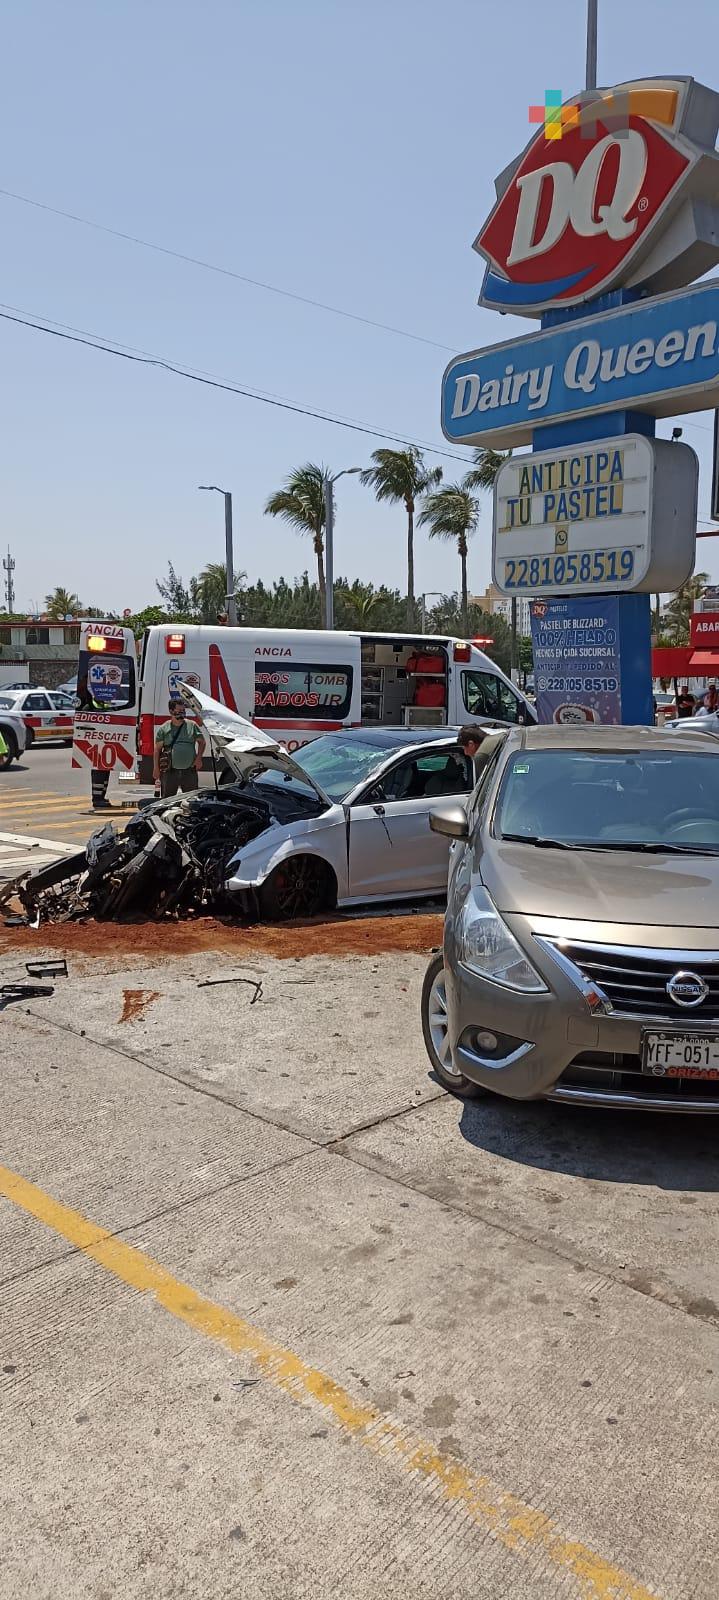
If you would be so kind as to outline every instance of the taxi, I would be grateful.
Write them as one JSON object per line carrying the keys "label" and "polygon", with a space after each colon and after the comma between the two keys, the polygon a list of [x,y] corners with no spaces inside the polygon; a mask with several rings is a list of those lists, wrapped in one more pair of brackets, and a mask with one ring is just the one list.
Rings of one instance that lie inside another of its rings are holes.
{"label": "taxi", "polygon": [[11,690],[0,687],[0,708],[20,716],[26,731],[26,746],[28,750],[33,743],[61,742],[68,746],[72,745],[75,698],[67,692],[39,687]]}

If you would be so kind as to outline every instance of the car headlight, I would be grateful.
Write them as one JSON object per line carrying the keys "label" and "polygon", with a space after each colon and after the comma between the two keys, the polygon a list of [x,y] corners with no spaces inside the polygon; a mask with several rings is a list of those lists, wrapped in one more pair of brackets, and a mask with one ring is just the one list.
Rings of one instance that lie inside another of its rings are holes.
{"label": "car headlight", "polygon": [[458,937],[460,962],[471,971],[507,987],[525,992],[546,991],[547,986],[532,966],[511,932],[499,915],[486,891],[477,885],[466,898],[459,920]]}

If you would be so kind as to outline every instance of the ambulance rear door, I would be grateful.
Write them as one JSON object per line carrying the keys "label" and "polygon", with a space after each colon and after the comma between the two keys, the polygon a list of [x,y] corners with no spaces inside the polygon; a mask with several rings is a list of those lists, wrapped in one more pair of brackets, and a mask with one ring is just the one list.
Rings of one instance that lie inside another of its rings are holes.
{"label": "ambulance rear door", "polygon": [[92,620],[81,624],[77,688],[77,707],[74,720],[72,758],[72,767],[99,770],[122,777],[132,773],[135,767],[137,703],[136,645],[133,631],[117,623]]}

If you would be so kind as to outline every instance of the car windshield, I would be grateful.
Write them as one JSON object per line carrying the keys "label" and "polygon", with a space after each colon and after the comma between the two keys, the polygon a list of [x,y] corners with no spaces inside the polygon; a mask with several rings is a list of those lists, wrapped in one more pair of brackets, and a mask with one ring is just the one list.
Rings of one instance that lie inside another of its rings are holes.
{"label": "car windshield", "polygon": [[[402,745],[395,746],[343,734],[321,736],[293,754],[293,758],[332,801],[340,802],[381,764],[402,749]],[[270,772],[262,775],[261,783],[287,782],[281,774]]]}
{"label": "car windshield", "polygon": [[496,835],[534,844],[596,849],[679,850],[719,853],[719,750],[705,753],[661,750],[628,752],[596,750],[531,749],[516,753],[510,758],[502,783],[495,823]]}
{"label": "car windshield", "polygon": [[0,696],[0,708],[5,709],[13,709],[16,705],[17,701],[15,696],[3,695],[5,696]]}

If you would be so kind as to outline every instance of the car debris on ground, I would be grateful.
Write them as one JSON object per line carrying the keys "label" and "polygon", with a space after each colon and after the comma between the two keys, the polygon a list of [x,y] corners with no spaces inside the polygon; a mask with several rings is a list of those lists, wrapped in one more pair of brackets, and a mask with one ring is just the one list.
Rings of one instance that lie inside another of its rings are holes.
{"label": "car debris on ground", "polygon": [[150,804],[131,819],[120,833],[110,822],[92,834],[84,850],[6,883],[0,892],[0,906],[19,901],[27,923],[37,927],[40,922],[59,922],[88,917],[105,920],[140,910],[148,917],[201,914],[230,908],[225,892],[228,863],[241,847],[270,824],[271,814],[267,801],[241,784],[224,784],[215,791],[201,790]]}

